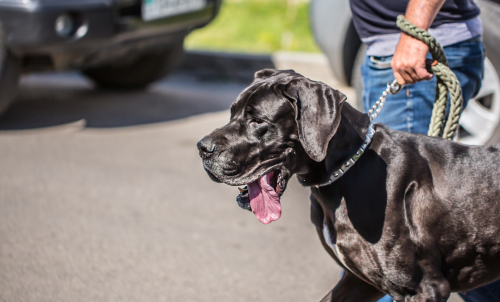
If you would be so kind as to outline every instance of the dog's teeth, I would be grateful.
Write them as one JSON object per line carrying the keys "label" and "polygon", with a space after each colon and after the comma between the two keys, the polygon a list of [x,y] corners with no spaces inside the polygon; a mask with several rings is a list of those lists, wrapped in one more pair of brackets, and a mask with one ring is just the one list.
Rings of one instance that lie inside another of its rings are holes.
{"label": "dog's teeth", "polygon": [[285,182],[284,178],[281,178],[279,183],[280,183],[281,188],[284,188],[285,184]]}

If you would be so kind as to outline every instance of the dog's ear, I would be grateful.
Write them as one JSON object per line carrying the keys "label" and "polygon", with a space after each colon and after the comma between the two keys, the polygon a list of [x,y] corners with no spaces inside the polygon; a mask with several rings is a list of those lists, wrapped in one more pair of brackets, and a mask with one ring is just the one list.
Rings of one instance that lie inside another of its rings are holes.
{"label": "dog's ear", "polygon": [[273,75],[274,74],[278,73],[278,70],[274,69],[261,69],[263,70],[256,71],[254,74],[254,81],[257,80],[267,78]]}
{"label": "dog's ear", "polygon": [[344,94],[320,82],[316,82],[301,77],[292,80],[286,84],[279,85],[283,96],[290,100],[295,109],[295,118],[298,125],[299,139],[302,144],[305,151],[312,159],[318,162],[322,161],[326,156],[328,146],[329,142],[335,134],[340,123],[342,106],[347,98]]}

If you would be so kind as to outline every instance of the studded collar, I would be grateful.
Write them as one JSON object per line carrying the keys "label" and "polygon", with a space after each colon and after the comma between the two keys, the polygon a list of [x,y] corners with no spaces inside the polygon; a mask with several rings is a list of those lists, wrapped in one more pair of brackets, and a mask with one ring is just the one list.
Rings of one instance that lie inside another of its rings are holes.
{"label": "studded collar", "polygon": [[336,181],[342,176],[355,164],[365,151],[369,144],[370,144],[375,133],[372,123],[368,128],[364,143],[362,145],[355,154],[347,161],[343,164],[341,168],[333,172],[331,176],[327,182],[321,184],[315,185],[311,186],[317,188],[329,185]]}

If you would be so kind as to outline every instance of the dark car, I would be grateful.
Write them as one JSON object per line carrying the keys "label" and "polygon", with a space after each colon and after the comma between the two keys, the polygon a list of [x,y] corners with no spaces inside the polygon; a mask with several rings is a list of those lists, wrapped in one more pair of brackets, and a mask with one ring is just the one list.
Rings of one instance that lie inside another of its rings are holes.
{"label": "dark car", "polygon": [[221,0],[0,0],[0,113],[6,108],[14,96],[20,74],[35,71],[80,69],[100,86],[119,88],[141,88],[169,73],[179,62],[183,52],[182,48],[184,38],[194,29],[204,26],[216,16],[221,4]]}

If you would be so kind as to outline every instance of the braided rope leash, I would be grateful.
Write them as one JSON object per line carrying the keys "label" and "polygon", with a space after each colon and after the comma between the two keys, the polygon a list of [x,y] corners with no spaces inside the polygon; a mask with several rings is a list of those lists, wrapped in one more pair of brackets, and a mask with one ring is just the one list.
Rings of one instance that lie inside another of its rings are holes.
{"label": "braided rope leash", "polygon": [[[425,31],[407,21],[404,17],[400,15],[397,20],[397,24],[402,31],[427,44],[435,61],[430,67],[430,71],[436,75],[437,79],[436,97],[428,135],[431,136],[440,136],[446,113],[448,93],[450,94],[451,103],[449,116],[444,128],[442,135],[445,139],[451,140],[457,128],[462,106],[462,94],[460,85],[455,75],[447,65],[447,60],[443,49],[437,41]],[[341,168],[333,172],[328,181],[314,186],[317,188],[329,185],[338,179],[355,164],[372,140],[375,130],[370,123],[364,143],[353,157],[343,164]],[[368,115],[371,121],[377,117],[384,105],[388,94],[396,94],[401,90],[403,86],[398,84],[396,80],[388,83],[386,88],[382,95],[368,112]]]}
{"label": "braided rope leash", "polygon": [[[435,74],[437,78],[436,97],[433,109],[431,121],[428,134],[430,136],[440,136],[451,141],[458,126],[458,122],[462,111],[463,101],[461,86],[456,76],[448,66],[448,63],[443,49],[439,42],[426,31],[412,24],[402,14],[397,19],[397,26],[405,33],[423,42],[427,45],[432,56],[435,61],[430,67],[430,71]],[[450,96],[450,109],[448,119],[444,125],[446,112],[448,92]]]}

